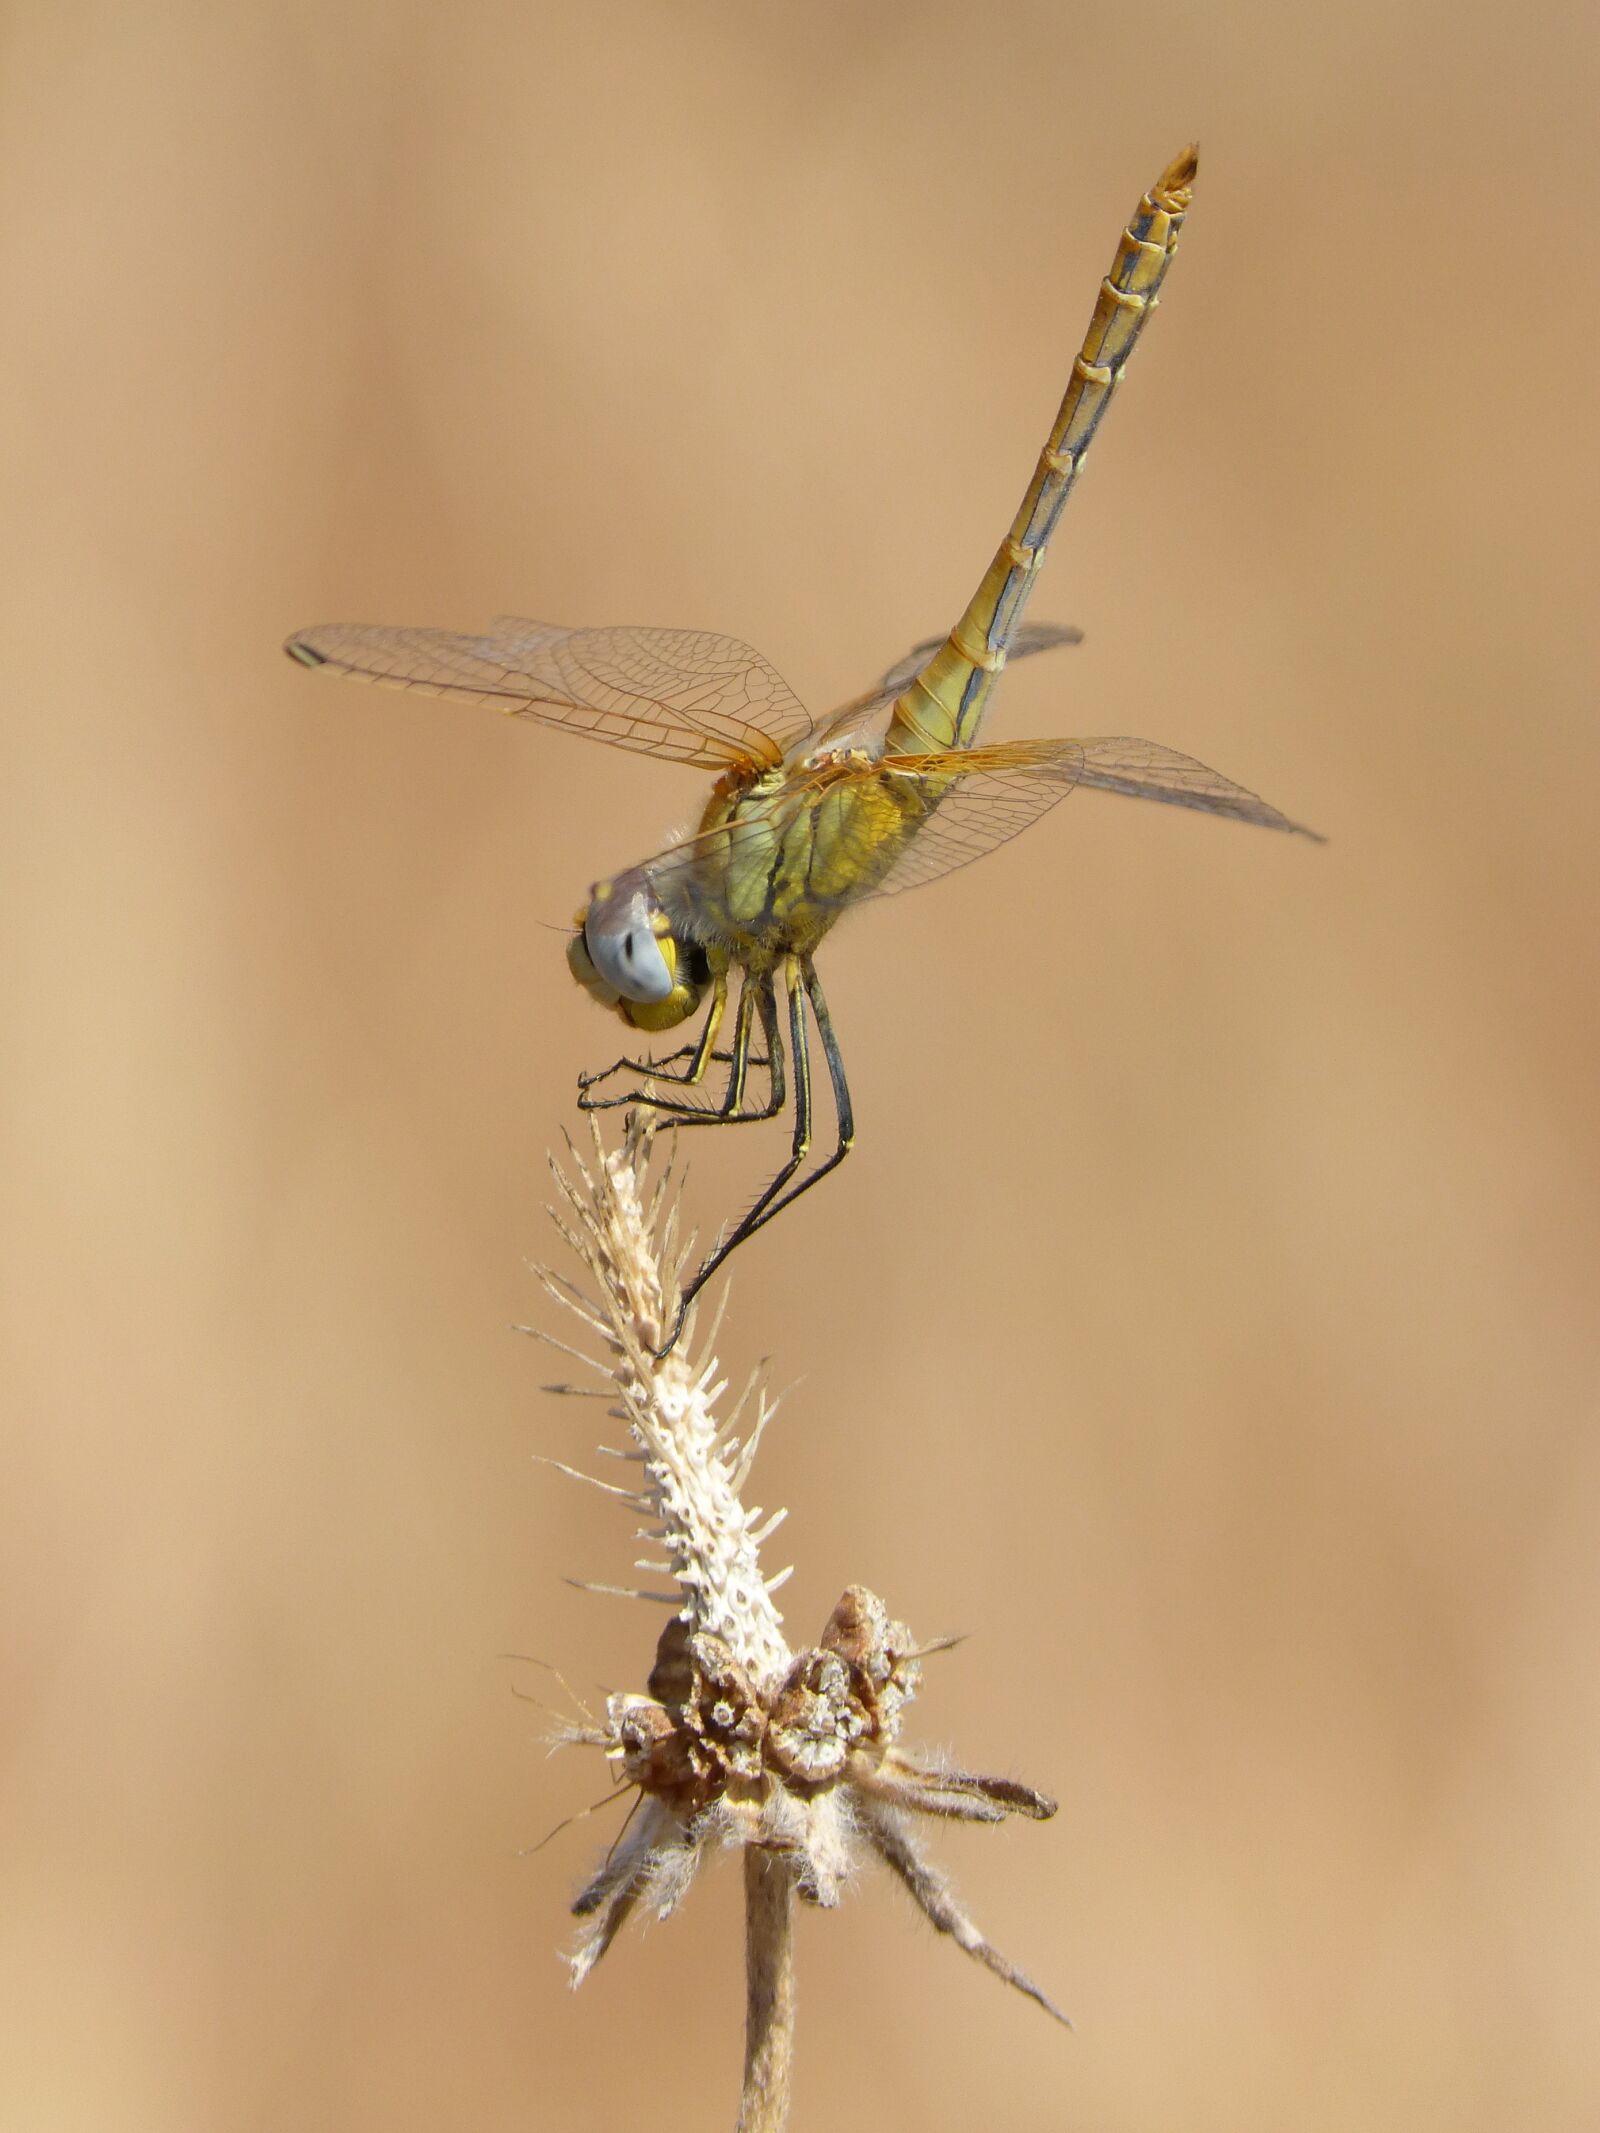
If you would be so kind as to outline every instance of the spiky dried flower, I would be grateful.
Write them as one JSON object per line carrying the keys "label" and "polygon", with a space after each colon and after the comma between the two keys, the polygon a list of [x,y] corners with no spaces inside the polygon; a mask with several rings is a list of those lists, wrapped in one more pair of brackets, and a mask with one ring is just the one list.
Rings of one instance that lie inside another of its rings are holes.
{"label": "spiky dried flower", "polygon": [[[951,1768],[901,1747],[900,1726],[928,1653],[865,1587],[847,1587],[814,1646],[791,1652],[771,1595],[790,1573],[764,1578],[758,1549],[785,1515],[744,1509],[741,1497],[774,1403],[755,1379],[723,1420],[713,1332],[696,1362],[694,1314],[665,1358],[655,1352],[675,1318],[683,1260],[669,1172],[650,1185],[651,1132],[638,1114],[631,1114],[620,1147],[551,1163],[562,1202],[554,1220],[590,1277],[587,1288],[540,1268],[545,1288],[579,1320],[597,1355],[554,1341],[604,1380],[630,1433],[638,1486],[623,1488],[582,1475],[649,1521],[640,1531],[665,1553],[636,1567],[674,1580],[676,1591],[634,1594],[673,1605],[644,1692],[610,1696],[602,1723],[568,1727],[563,1738],[601,1747],[621,1785],[636,1789],[635,1813],[572,1907],[585,1924],[571,1960],[573,1985],[584,1979],[640,1904],[669,1915],[711,1849],[738,1846],[746,1853],[752,2006],[745,2126],[781,2124],[781,2096],[765,2117],[750,2099],[751,2069],[758,2059],[757,1990],[784,2000],[772,1962],[780,1942],[787,1965],[788,1895],[827,1907],[837,1902],[854,1858],[863,1850],[891,1869],[936,1929],[1064,2022],[1053,2002],[984,1938],[919,1847],[913,1816],[990,1823],[1015,1815],[1048,1819],[1056,1803],[1024,1784]],[[753,1400],[753,1421],[743,1439],[737,1432]],[[761,1918],[771,1948],[755,1945]]]}

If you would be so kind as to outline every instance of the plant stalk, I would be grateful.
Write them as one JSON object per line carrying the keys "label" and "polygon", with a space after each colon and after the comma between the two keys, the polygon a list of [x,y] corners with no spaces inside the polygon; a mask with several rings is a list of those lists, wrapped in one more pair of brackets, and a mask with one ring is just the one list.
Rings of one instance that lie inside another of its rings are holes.
{"label": "plant stalk", "polygon": [[737,2133],[781,2133],[788,2117],[793,2053],[795,2005],[793,1891],[787,1860],[763,1846],[753,1845],[744,1848],[746,1935],[747,2016],[744,2077]]}

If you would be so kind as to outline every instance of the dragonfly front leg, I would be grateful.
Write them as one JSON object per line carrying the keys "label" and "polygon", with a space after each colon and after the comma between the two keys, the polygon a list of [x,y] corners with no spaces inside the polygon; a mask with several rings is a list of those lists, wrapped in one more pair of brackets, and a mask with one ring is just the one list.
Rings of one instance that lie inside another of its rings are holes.
{"label": "dragonfly front leg", "polygon": [[[698,1039],[655,1061],[624,1056],[602,1070],[578,1076],[579,1106],[583,1109],[608,1108],[604,1101],[591,1104],[584,1102],[586,1092],[624,1071],[685,1086],[699,1085],[712,1058],[728,1059],[731,1055],[715,1053],[714,1047],[727,1004],[727,981],[725,972],[718,971],[713,980],[713,988],[704,1026]],[[675,1061],[688,1059],[689,1065],[682,1074],[666,1071]],[[626,1097],[616,1100],[625,1103],[633,1099]]]}
{"label": "dragonfly front leg", "polygon": [[[580,1091],[579,1108],[594,1111],[639,1105],[676,1125],[698,1125],[769,1120],[783,1106],[785,1078],[782,1048],[771,998],[770,978],[750,979],[747,975],[742,983],[732,1045],[728,1054],[713,1053],[707,1037],[702,1037],[700,1075],[711,1057],[728,1060],[731,1069],[721,1102],[713,1106],[658,1094],[646,1086],[601,1099]],[[750,1066],[765,1067],[769,1076],[769,1094],[766,1103],[746,1109],[745,1094]],[[766,1056],[752,1059],[751,1044],[755,1013],[759,1009],[768,1046]],[[687,1077],[667,1076],[668,1080],[683,1086]]]}
{"label": "dragonfly front leg", "polygon": [[[688,1082],[700,1079],[705,1069],[700,1058],[703,1039],[683,1045],[671,1053],[655,1058],[640,1058],[624,1055],[602,1069],[580,1072],[577,1079],[580,1092],[596,1087],[623,1071],[655,1078]],[[684,1074],[670,1073],[665,1071],[684,1059],[694,1062]]]}
{"label": "dragonfly front leg", "polygon": [[[732,1050],[711,1049],[702,1060],[700,1043],[683,1045],[674,1052],[655,1059],[622,1057],[603,1069],[579,1075],[580,1108],[595,1108],[581,1102],[583,1094],[623,1072],[636,1073],[650,1080],[663,1081],[681,1086],[693,1086],[703,1082],[708,1064],[730,1066],[734,1057]],[[770,1063],[769,1054],[752,1052],[748,1061],[749,1068],[765,1071]],[[682,1073],[665,1071],[686,1058],[694,1063]],[[623,1103],[639,1100],[633,1097],[623,1097]]]}

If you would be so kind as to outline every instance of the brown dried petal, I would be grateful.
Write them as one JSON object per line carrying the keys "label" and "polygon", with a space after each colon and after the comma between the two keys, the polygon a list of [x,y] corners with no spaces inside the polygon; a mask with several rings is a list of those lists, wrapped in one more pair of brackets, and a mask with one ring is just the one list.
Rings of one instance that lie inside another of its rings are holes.
{"label": "brown dried petal", "polygon": [[767,1736],[767,1760],[780,1776],[800,1789],[833,1783],[842,1774],[850,1752],[868,1731],[869,1717],[854,1689],[854,1672],[837,1653],[819,1649],[799,1654],[773,1702]]}
{"label": "brown dried petal", "polygon": [[853,1669],[857,1694],[866,1710],[872,1735],[889,1741],[896,1737],[902,1708],[914,1695],[921,1677],[910,1632],[905,1624],[892,1620],[883,1601],[864,1586],[848,1586],[833,1611],[821,1640],[822,1648],[838,1653]]}
{"label": "brown dried petal", "polygon": [[689,1642],[696,1675],[695,1701],[685,1720],[699,1731],[708,1745],[724,1758],[729,1773],[751,1779],[760,1776],[761,1746],[768,1719],[745,1669],[733,1657],[725,1642],[711,1633],[696,1633]]}
{"label": "brown dried petal", "polygon": [[663,1629],[649,1680],[651,1694],[667,1707],[678,1726],[705,1744],[697,1768],[714,1768],[719,1780],[732,1775],[755,1779],[760,1773],[760,1743],[766,1727],[766,1716],[746,1670],[737,1662],[725,1640],[710,1632],[694,1631],[686,1620],[676,1617]]}
{"label": "brown dried petal", "polygon": [[619,1752],[626,1780],[684,1813],[694,1812],[706,1802],[714,1772],[711,1761],[669,1712],[651,1699],[632,1696],[613,1696],[608,1705],[611,1738]]}
{"label": "brown dried petal", "polygon": [[847,1587],[834,1608],[819,1642],[822,1649],[835,1652],[850,1664],[861,1667],[874,1678],[878,1656],[882,1654],[888,1625],[887,1607],[881,1599],[864,1586],[852,1585]]}
{"label": "brown dried petal", "polygon": [[889,1676],[878,1692],[878,1732],[883,1741],[893,1741],[897,1735],[904,1706],[914,1699],[921,1681],[920,1663],[909,1655],[912,1648],[911,1635],[904,1624],[891,1623],[888,1649],[890,1664]]}
{"label": "brown dried petal", "polygon": [[658,1640],[655,1659],[647,1682],[648,1694],[664,1705],[680,1707],[691,1700],[694,1687],[694,1674],[689,1648],[691,1633],[690,1623],[681,1616],[674,1616],[666,1624]]}

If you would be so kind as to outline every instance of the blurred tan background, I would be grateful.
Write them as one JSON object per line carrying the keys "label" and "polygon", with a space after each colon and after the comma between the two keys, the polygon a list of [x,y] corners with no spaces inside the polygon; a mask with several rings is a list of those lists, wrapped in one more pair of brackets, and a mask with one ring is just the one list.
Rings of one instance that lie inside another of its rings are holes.
{"label": "blurred tan background", "polygon": [[[1201,138],[1201,186],[1166,300],[1075,497],[1034,611],[1084,625],[1087,644],[1011,677],[998,733],[1142,732],[1195,752],[1331,835],[1327,850],[1086,796],[981,868],[842,928],[823,965],[853,1073],[862,1140],[847,1170],[739,1260],[724,1354],[798,1382],[753,1493],[793,1513],[772,1554],[797,1639],[859,1578],[926,1632],[972,1632],[930,1675],[913,1732],[1060,1793],[1055,1823],[939,1844],[979,1921],[1076,2016],[1067,2038],[932,1936],[881,1879],[803,1927],[798,2127],[1588,2129],[1600,2122],[1600,1485],[1596,1049],[1596,21],[1589,6],[1063,7],[107,5],[61,0],[6,11],[0,161],[5,470],[3,1709],[0,2122],[17,2129],[723,2127],[733,2120],[740,2022],[737,1876],[725,1866],[568,1996],[564,1907],[615,1816],[513,1856],[604,1788],[594,1762],[547,1758],[512,1650],[555,1661],[581,1692],[642,1682],[658,1617],[561,1582],[627,1578],[629,1524],[531,1459],[584,1459],[599,1410],[541,1396],[552,1360],[509,1329],[540,1310],[524,1259],[546,1247],[544,1154],[615,1031],[567,980],[559,931],[590,881],[692,814],[701,781],[479,714],[311,679],[278,655],[290,627],[337,617],[475,626],[495,612],[722,627],[757,643],[820,711],[957,613],[1025,481],[1122,221],[1175,148]],[[766,1148],[697,1146],[690,1194],[706,1227],[754,1186]]]}

